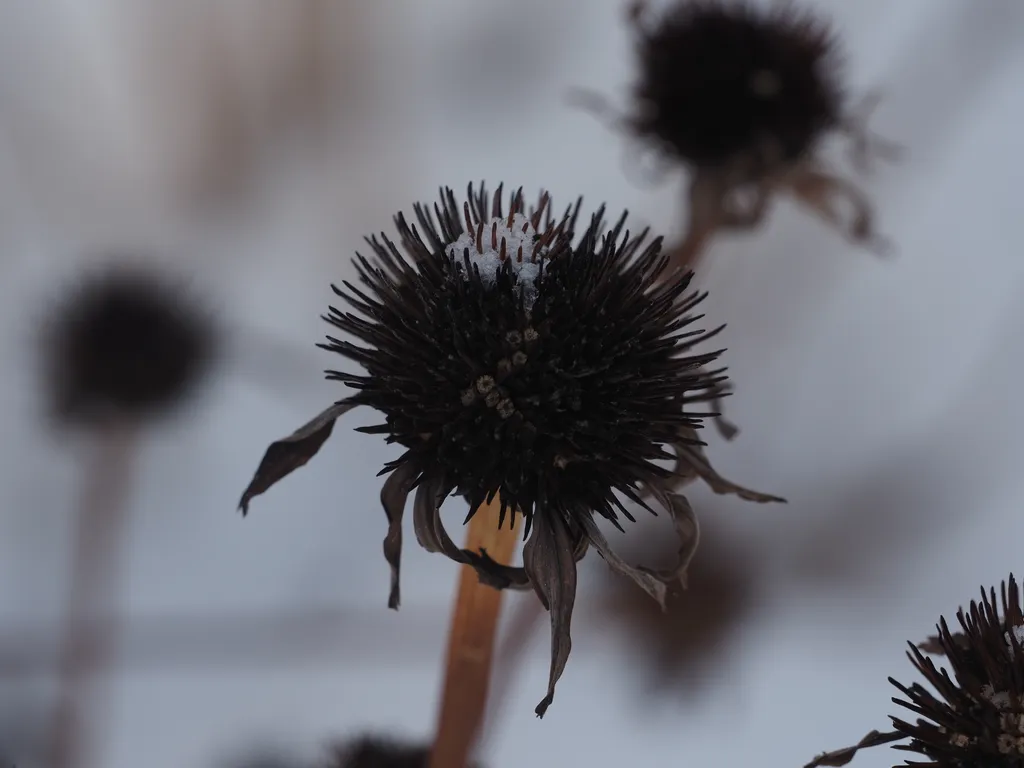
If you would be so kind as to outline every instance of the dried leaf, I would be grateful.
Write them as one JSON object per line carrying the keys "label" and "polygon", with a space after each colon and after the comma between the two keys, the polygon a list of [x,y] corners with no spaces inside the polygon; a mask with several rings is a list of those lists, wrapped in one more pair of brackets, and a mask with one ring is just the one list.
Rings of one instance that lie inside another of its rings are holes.
{"label": "dried leaf", "polygon": [[524,567],[539,598],[550,614],[551,628],[551,661],[547,694],[534,710],[539,718],[543,716],[553,700],[556,683],[561,676],[571,651],[571,622],[575,599],[577,582],[577,569],[574,554],[575,547],[565,522],[559,514],[538,515],[534,518],[532,535],[524,547],[523,555]]}
{"label": "dried leaf", "polygon": [[263,493],[292,472],[306,464],[320,449],[331,434],[336,420],[356,405],[344,401],[332,405],[289,436],[276,441],[269,446],[249,485],[245,490],[239,503],[239,508],[244,516],[248,514],[249,503],[254,497]]}
{"label": "dried leaf", "polygon": [[402,526],[405,506],[418,474],[416,467],[408,462],[400,465],[386,480],[380,492],[380,499],[388,520],[388,530],[383,542],[384,556],[391,569],[391,583],[388,602],[388,607],[397,611],[400,604],[400,564],[402,548]]}
{"label": "dried leaf", "polygon": [[804,768],[817,768],[824,766],[831,768],[838,768],[851,762],[859,750],[888,744],[904,739],[905,735],[896,731],[883,733],[873,729],[859,743],[853,746],[821,754],[812,761],[804,766]]}
{"label": "dried leaf", "polygon": [[727,495],[735,495],[745,500],[760,503],[786,503],[786,499],[772,495],[759,492],[740,486],[726,479],[714,470],[707,458],[697,436],[696,431],[690,428],[680,429],[680,439],[673,445],[677,456],[675,473],[686,480],[696,473],[716,494]]}

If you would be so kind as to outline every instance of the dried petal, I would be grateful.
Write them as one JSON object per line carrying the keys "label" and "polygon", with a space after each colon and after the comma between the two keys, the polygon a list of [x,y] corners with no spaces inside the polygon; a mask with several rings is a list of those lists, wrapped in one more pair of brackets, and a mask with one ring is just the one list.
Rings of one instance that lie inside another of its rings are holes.
{"label": "dried petal", "polygon": [[428,552],[444,554],[455,562],[472,566],[476,571],[481,582],[496,589],[511,589],[524,590],[530,588],[529,578],[523,568],[507,566],[493,560],[483,551],[476,553],[458,547],[447,533],[440,516],[440,504],[445,496],[439,492],[439,482],[428,480],[419,487],[414,504],[414,528],[418,542]]}
{"label": "dried petal", "polygon": [[677,456],[675,474],[689,481],[695,472],[715,493],[725,495],[733,494],[745,500],[761,503],[786,503],[786,499],[752,490],[738,485],[724,478],[715,471],[708,460],[695,430],[691,428],[682,428],[679,434],[679,439],[673,446]]}
{"label": "dried petal", "polygon": [[581,522],[593,546],[613,570],[621,575],[628,577],[649,594],[664,608],[666,587],[663,581],[647,570],[630,566],[615,553],[591,516],[580,521]]}
{"label": "dried petal", "polygon": [[418,475],[415,465],[406,463],[399,466],[386,480],[380,492],[380,498],[388,520],[388,531],[383,542],[384,556],[391,569],[391,584],[388,602],[388,607],[397,610],[400,604],[400,563],[402,547],[402,525],[405,505]]}
{"label": "dried petal", "polygon": [[244,517],[248,512],[249,502],[256,496],[262,494],[293,471],[305,465],[320,449],[331,434],[336,420],[356,405],[342,401],[331,406],[290,435],[274,442],[267,449],[249,485],[245,490],[239,503],[239,507]]}
{"label": "dried petal", "polygon": [[[874,225],[875,212],[866,194],[855,185],[847,180],[810,167],[805,167],[787,176],[781,182],[795,198],[821,217],[831,226],[845,233],[849,241],[864,245],[880,257],[892,256],[894,248],[891,242],[876,231]],[[853,210],[853,218],[849,223],[845,223],[835,204],[844,199]]]}
{"label": "dried petal", "polygon": [[577,587],[577,571],[573,544],[565,521],[557,514],[535,516],[532,535],[524,547],[523,555],[524,567],[537,594],[545,608],[549,611],[551,623],[551,661],[547,694],[535,709],[537,716],[542,718],[553,700],[555,687],[564,669],[571,651],[571,621]]}
{"label": "dried petal", "polygon": [[675,564],[669,569],[651,572],[667,583],[677,581],[685,588],[688,582],[687,571],[700,543],[700,527],[694,510],[684,495],[671,492],[656,486],[652,490],[653,495],[670,514],[679,542]]}
{"label": "dried petal", "polygon": [[803,768],[817,768],[825,766],[832,768],[838,768],[851,762],[859,750],[889,744],[904,739],[904,735],[898,732],[881,732],[874,730],[866,735],[859,743],[853,746],[821,754]]}
{"label": "dried petal", "polygon": [[722,438],[728,441],[733,440],[738,434],[740,430],[738,426],[726,418],[723,413],[722,400],[726,397],[732,394],[732,386],[728,383],[719,383],[710,389],[712,395],[709,402],[711,406],[717,413],[711,417],[713,423]]}
{"label": "dried petal", "polygon": [[463,562],[461,550],[453,541],[447,533],[440,518],[440,504],[444,497],[441,493],[439,480],[428,478],[417,489],[414,505],[414,530],[419,543],[427,552],[444,554],[456,562]]}

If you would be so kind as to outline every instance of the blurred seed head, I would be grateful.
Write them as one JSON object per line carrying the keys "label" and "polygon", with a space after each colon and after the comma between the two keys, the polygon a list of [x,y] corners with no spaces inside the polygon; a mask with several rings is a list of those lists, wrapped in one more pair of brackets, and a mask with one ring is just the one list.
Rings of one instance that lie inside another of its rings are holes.
{"label": "blurred seed head", "polygon": [[430,756],[429,746],[413,746],[399,743],[388,738],[372,735],[363,735],[348,743],[333,748],[330,759],[322,768],[427,768]]}
{"label": "blurred seed head", "polygon": [[657,143],[671,155],[691,166],[720,168],[739,161],[759,168],[791,163],[814,148],[820,136],[840,123],[843,97],[839,76],[837,42],[827,23],[789,3],[763,8],[747,0],[679,0],[656,22],[641,28],[639,44],[640,73],[634,92],[637,107],[631,125],[638,134]]}
{"label": "blurred seed head", "polygon": [[146,419],[167,413],[195,392],[209,371],[219,344],[213,318],[189,296],[185,287],[145,266],[110,265],[85,275],[58,300],[44,324],[44,382],[52,415],[60,422],[93,425],[113,419]]}

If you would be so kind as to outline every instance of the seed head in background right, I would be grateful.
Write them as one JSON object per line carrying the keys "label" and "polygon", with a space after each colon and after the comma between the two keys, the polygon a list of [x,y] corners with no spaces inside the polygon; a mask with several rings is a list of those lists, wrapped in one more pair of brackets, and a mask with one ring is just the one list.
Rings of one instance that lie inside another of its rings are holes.
{"label": "seed head in background right", "polygon": [[[864,123],[880,97],[873,93],[856,108],[849,108],[841,45],[830,23],[813,12],[785,0],[765,6],[746,0],[678,0],[656,16],[643,0],[631,4],[629,18],[635,34],[639,70],[633,87],[631,112],[616,122],[646,144],[668,165],[681,165],[690,171],[688,232],[674,254],[677,267],[693,264],[708,238],[718,231],[753,229],[763,221],[777,192],[788,193],[852,241],[882,255],[890,250],[888,242],[875,231],[873,205],[856,184],[826,168],[819,149],[830,135],[843,134],[851,140],[854,166],[866,171],[873,156],[895,158],[901,148],[868,133]],[[591,94],[584,97],[599,111],[607,109]],[[843,203],[853,212],[848,220],[842,213]]]}

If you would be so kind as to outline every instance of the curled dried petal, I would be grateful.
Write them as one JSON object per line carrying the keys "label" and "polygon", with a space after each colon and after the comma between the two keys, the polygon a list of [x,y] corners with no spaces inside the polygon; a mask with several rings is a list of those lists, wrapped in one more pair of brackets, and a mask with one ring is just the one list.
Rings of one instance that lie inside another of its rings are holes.
{"label": "curled dried petal", "polygon": [[347,401],[341,401],[329,407],[287,437],[277,440],[268,447],[250,483],[244,492],[238,506],[244,517],[248,512],[249,504],[252,498],[263,493],[292,472],[306,464],[320,449],[332,433],[336,420],[356,405]]}
{"label": "curled dried petal", "polygon": [[388,520],[388,530],[383,543],[384,556],[391,569],[391,583],[388,602],[388,607],[397,610],[400,604],[400,563],[402,547],[402,527],[405,505],[418,475],[415,466],[409,463],[400,465],[386,480],[380,492],[380,499]]}
{"label": "curled dried petal", "polygon": [[695,473],[717,494],[726,495],[735,495],[745,500],[760,503],[787,503],[784,498],[755,491],[733,483],[716,472],[708,460],[695,430],[691,428],[682,428],[679,434],[679,438],[673,446],[676,456],[675,474],[689,483]]}
{"label": "curled dried petal", "polygon": [[888,744],[905,739],[904,735],[898,732],[881,732],[873,729],[858,744],[834,751],[823,753],[804,766],[804,768],[839,768],[851,762],[859,750]]}

